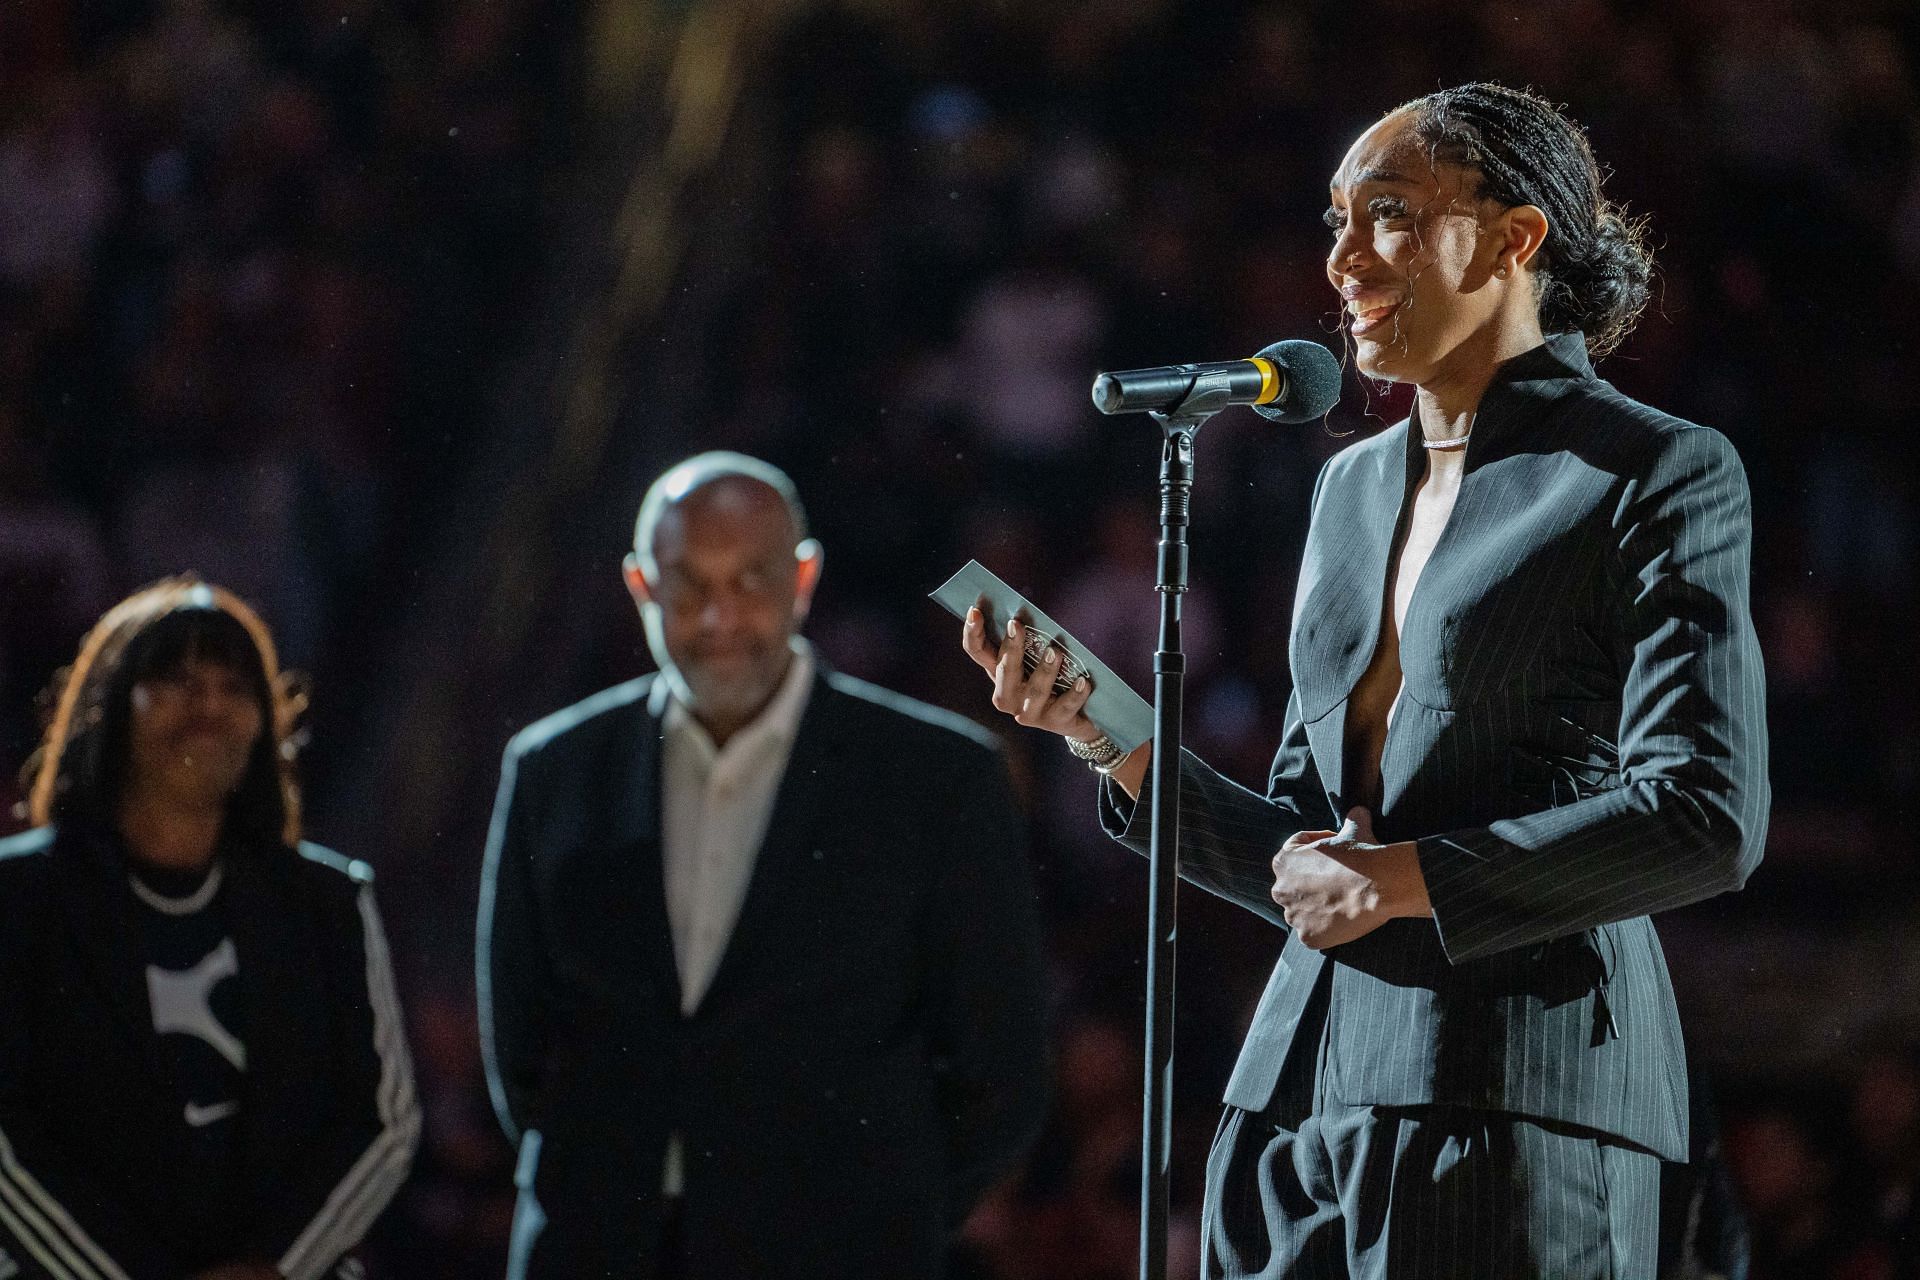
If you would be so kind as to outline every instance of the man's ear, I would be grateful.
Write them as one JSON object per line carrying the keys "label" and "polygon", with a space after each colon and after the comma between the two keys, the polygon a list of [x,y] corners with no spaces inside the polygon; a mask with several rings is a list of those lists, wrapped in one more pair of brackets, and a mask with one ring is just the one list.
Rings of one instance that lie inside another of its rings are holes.
{"label": "man's ear", "polygon": [[817,587],[824,563],[824,548],[817,539],[807,538],[796,547],[797,572],[795,606],[796,618],[804,618],[809,610],[812,597]]}
{"label": "man's ear", "polygon": [[637,553],[629,552],[623,560],[623,577],[629,591],[638,607],[653,602],[651,589],[647,583]]}

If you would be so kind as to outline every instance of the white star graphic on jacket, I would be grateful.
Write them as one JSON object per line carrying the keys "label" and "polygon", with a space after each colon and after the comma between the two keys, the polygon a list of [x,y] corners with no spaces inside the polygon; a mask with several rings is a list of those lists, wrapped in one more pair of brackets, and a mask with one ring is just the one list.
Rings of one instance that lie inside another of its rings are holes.
{"label": "white star graphic on jacket", "polygon": [[196,1036],[208,1044],[238,1070],[245,1071],[245,1046],[218,1022],[210,1006],[210,992],[221,980],[238,974],[237,954],[232,939],[225,939],[191,968],[180,972],[148,965],[147,976],[155,1033],[179,1032]]}

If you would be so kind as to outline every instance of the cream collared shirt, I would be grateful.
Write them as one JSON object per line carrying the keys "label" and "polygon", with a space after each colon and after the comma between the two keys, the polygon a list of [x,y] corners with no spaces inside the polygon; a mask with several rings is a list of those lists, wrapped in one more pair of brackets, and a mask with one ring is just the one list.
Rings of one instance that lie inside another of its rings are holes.
{"label": "cream collared shirt", "polygon": [[[682,1014],[693,1015],[703,1000],[720,965],[740,913],[811,689],[815,666],[809,645],[795,638],[793,663],[763,714],[717,748],[705,728],[670,691],[665,680],[657,680],[652,693],[663,723],[662,791],[663,885],[680,985]],[[670,1140],[662,1187],[670,1196],[682,1193],[682,1143],[677,1133]]]}

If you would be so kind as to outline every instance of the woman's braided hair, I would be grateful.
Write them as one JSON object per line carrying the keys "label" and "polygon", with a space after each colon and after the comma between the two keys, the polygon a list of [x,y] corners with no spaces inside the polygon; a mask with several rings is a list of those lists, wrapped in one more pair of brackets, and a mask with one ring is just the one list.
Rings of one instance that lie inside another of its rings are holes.
{"label": "woman's braided hair", "polygon": [[1401,109],[1412,113],[1414,134],[1423,141],[1433,162],[1473,169],[1480,175],[1478,194],[1508,207],[1533,204],[1546,214],[1550,231],[1537,257],[1541,325],[1546,332],[1580,330],[1595,357],[1611,351],[1627,336],[1648,300],[1652,258],[1645,244],[1644,220],[1631,218],[1601,194],[1602,176],[1584,132],[1546,100],[1530,92],[1481,81],[1419,97]]}

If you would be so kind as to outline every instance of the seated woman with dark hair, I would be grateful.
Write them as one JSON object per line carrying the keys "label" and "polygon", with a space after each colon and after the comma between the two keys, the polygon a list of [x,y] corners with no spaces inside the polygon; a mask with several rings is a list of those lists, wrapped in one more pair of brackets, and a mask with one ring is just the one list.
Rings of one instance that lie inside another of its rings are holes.
{"label": "seated woman with dark hair", "polygon": [[[1637,227],[1607,200],[1584,134],[1538,96],[1478,83],[1408,102],[1356,139],[1330,182],[1328,279],[1343,301],[1361,372],[1418,388],[1410,418],[1332,457],[1316,484],[1289,645],[1295,688],[1265,794],[1237,786],[1189,754],[1179,762],[1182,874],[1272,921],[1285,944],[1230,1082],[1207,1177],[1207,1276],[1602,1280],[1655,1274],[1659,1157],[1686,1158],[1686,1065],[1668,975],[1649,915],[1741,886],[1760,858],[1769,802],[1761,667],[1748,605],[1750,502],[1742,465],[1724,436],[1634,402],[1594,375],[1590,360],[1620,342],[1645,302],[1650,265]],[[1065,737],[1102,772],[1101,815],[1118,840],[1145,851],[1149,743],[1123,756],[1082,713],[1088,689],[1051,694],[1057,658],[1025,676],[1019,647],[985,636],[976,613],[962,642],[993,679],[996,708]]]}
{"label": "seated woman with dark hair", "polygon": [[417,1143],[419,1120],[388,953],[365,864],[302,841],[290,738],[297,712],[264,624],[229,592],[191,579],[167,579],[120,603],[93,628],[58,686],[52,721],[29,771],[31,831],[0,842],[0,914],[9,922],[0,966],[0,1249],[22,1275],[53,1280],[310,1280],[334,1270],[358,1274],[346,1257],[399,1186]]}

